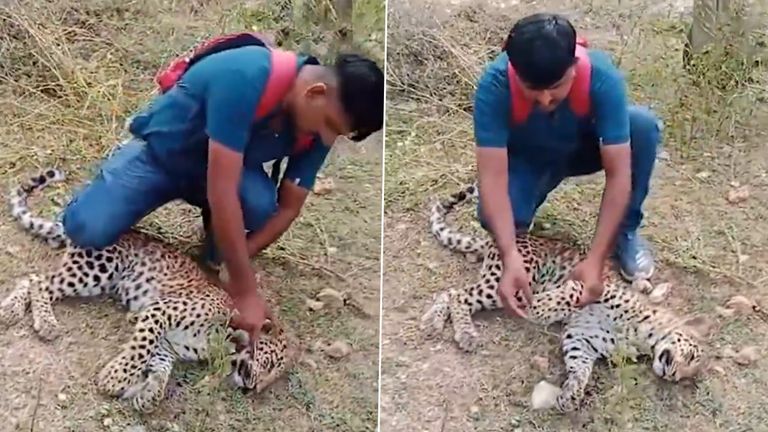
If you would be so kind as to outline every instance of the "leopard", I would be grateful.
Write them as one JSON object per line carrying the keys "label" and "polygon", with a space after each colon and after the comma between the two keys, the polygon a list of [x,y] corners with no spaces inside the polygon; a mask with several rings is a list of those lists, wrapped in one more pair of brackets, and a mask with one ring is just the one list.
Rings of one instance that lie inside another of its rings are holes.
{"label": "leopard", "polygon": [[[518,231],[515,240],[531,284],[532,298],[525,319],[535,325],[546,326],[558,323],[563,326],[558,336],[567,374],[553,407],[563,414],[580,409],[595,363],[600,360],[608,360],[622,347],[633,356],[652,356],[652,369],[655,375],[668,382],[695,381],[708,364],[702,344],[707,332],[701,330],[706,318],[699,316],[680,316],[661,306],[649,302],[647,297],[622,281],[619,274],[607,261],[602,272],[603,293],[597,300],[585,306],[578,305],[586,286],[569,276],[584,256],[579,249],[562,240]],[[430,231],[441,246],[464,257],[472,263],[481,263],[480,276],[475,282],[460,288],[449,288],[436,293],[429,308],[421,317],[420,327],[428,339],[442,333],[447,322],[452,322],[454,340],[462,351],[470,353],[478,349],[480,336],[471,317],[480,311],[499,309],[503,307],[498,291],[502,270],[501,255],[493,239],[462,233],[447,222],[448,217],[458,206],[479,198],[478,182],[473,182],[433,204],[429,219]],[[522,295],[517,293],[517,300],[522,302]]]}
{"label": "leopard", "polygon": [[147,413],[154,411],[165,398],[174,365],[180,362],[201,362],[213,360],[216,349],[211,342],[215,331],[223,330],[225,338],[225,383],[245,393],[260,393],[286,373],[295,360],[295,353],[284,325],[274,318],[265,322],[256,341],[251,341],[246,332],[232,328],[229,323],[235,309],[231,298],[223,288],[222,282],[206,271],[192,258],[159,239],[134,228],[124,234],[112,245],[102,249],[83,248],[76,245],[68,238],[61,222],[36,216],[28,207],[28,197],[52,184],[66,180],[63,171],[49,168],[16,185],[9,194],[11,215],[23,231],[57,249],[65,249],[60,259],[49,271],[29,274],[16,280],[10,292],[0,304],[0,323],[11,326],[23,320],[27,312],[31,313],[33,330],[44,341],[55,341],[63,332],[53,310],[53,303],[64,299],[106,296],[115,299],[127,312],[128,320],[133,326],[130,338],[119,347],[119,352],[102,367],[95,378],[96,389],[107,395],[126,401],[137,411]]}

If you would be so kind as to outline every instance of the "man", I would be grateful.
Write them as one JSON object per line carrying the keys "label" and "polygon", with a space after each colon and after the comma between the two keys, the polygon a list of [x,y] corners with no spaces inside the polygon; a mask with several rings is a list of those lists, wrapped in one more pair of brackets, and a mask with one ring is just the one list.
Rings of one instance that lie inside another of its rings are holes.
{"label": "man", "polygon": [[[523,18],[512,28],[502,54],[487,67],[479,81],[474,103],[474,119],[480,195],[478,215],[484,227],[494,235],[504,261],[499,293],[506,308],[522,316],[531,298],[530,283],[515,243],[515,233],[527,232],[537,210],[550,192],[568,177],[588,174],[603,170],[606,180],[596,229],[589,252],[573,273],[571,278],[585,282],[587,291],[579,303],[583,305],[596,300],[602,294],[601,275],[604,262],[614,251],[623,276],[628,279],[649,278],[654,270],[654,261],[647,244],[636,232],[643,218],[642,205],[646,197],[660,139],[661,123],[649,110],[628,105],[625,80],[605,52],[579,48],[587,63],[577,61],[577,35],[571,23],[561,16],[541,13]],[[575,113],[576,106],[589,107],[584,113]],[[522,293],[522,303],[514,299],[517,292]],[[582,95],[577,86],[584,84]],[[532,108],[527,112],[523,109],[526,104]]]}
{"label": "man", "polygon": [[[229,276],[228,289],[238,311],[232,324],[247,331],[255,338],[269,313],[250,265],[250,258],[278,239],[298,216],[333,143],[342,134],[358,142],[381,128],[383,123],[384,81],[382,70],[372,61],[357,55],[340,55],[333,66],[322,66],[313,58],[299,55],[297,71],[284,98],[270,114],[254,121],[254,114],[270,77],[271,53],[266,47],[252,45],[228,49],[211,54],[192,64],[175,84],[130,121],[129,127],[132,137],[104,162],[95,178],[74,198],[64,211],[62,221],[67,234],[80,247],[101,248],[109,246],[141,219],[165,203],[179,198],[202,209],[209,258],[216,259],[214,251],[221,254]],[[263,169],[263,163],[288,157],[288,163],[279,188]],[[294,143],[302,133],[312,137],[311,147],[300,152],[294,151]]]}

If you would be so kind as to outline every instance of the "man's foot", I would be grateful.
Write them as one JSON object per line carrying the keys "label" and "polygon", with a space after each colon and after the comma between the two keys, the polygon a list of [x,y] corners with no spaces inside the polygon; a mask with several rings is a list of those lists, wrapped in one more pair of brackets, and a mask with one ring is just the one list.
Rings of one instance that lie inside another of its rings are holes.
{"label": "man's foot", "polygon": [[616,247],[616,254],[620,267],[620,273],[626,280],[631,281],[642,279],[649,279],[653,274],[655,270],[655,265],[654,258],[647,242],[635,232],[620,234]]}

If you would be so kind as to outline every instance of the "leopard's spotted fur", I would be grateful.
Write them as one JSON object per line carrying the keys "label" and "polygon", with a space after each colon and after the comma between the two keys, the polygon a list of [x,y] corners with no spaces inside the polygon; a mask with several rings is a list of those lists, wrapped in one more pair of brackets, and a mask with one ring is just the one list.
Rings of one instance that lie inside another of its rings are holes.
{"label": "leopard's spotted fur", "polygon": [[[582,257],[576,250],[556,240],[528,235],[518,235],[516,242],[532,281],[533,301],[528,310],[528,319],[537,324],[546,325],[562,321],[561,347],[568,375],[556,404],[558,410],[565,412],[578,409],[595,362],[610,355],[621,342],[641,354],[653,355],[653,370],[660,378],[675,382],[696,377],[703,365],[703,353],[695,334],[689,331],[690,320],[682,319],[661,307],[650,304],[645,298],[621,283],[617,273],[608,267],[604,273],[604,293],[596,303],[580,308],[574,307],[584,288],[581,283],[568,280],[568,276]],[[449,319],[453,325],[454,339],[463,350],[472,351],[477,345],[479,336],[471,318],[474,313],[502,307],[496,290],[502,271],[500,255],[492,239],[483,239],[459,233],[445,222],[447,214],[458,205],[478,196],[477,187],[473,184],[433,207],[430,219],[431,231],[442,246],[476,260],[483,259],[479,281],[462,289],[451,289],[440,292],[429,310],[422,318],[422,327],[430,337],[440,332]]]}
{"label": "leopard's spotted fur", "polygon": [[112,296],[128,309],[135,327],[131,338],[97,376],[97,387],[107,394],[129,400],[137,410],[148,412],[153,410],[163,398],[173,365],[177,361],[204,361],[209,355],[208,341],[212,330],[219,326],[225,327],[230,342],[230,382],[241,390],[260,392],[282,375],[293,360],[285,332],[278,324],[269,321],[255,347],[247,343],[247,334],[231,330],[226,325],[231,313],[231,298],[193,260],[165,244],[142,233],[132,231],[122,236],[117,243],[102,250],[82,249],[69,242],[60,223],[36,217],[27,209],[27,198],[32,193],[65,177],[60,171],[49,169],[10,192],[11,214],[25,231],[48,242],[51,246],[66,246],[66,252],[56,268],[44,274],[32,274],[17,281],[14,289],[0,304],[0,322],[10,325],[22,319],[30,308],[34,329],[41,338],[52,340],[61,333],[51,304],[66,297],[90,297],[105,294]]}

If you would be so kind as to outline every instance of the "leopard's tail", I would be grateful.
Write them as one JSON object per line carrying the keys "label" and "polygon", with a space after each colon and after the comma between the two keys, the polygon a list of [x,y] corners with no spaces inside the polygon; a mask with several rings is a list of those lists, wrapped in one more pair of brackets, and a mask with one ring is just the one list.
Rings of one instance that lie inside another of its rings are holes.
{"label": "leopard's tail", "polygon": [[462,233],[447,224],[446,219],[448,214],[453,211],[456,207],[467,202],[473,198],[477,198],[479,194],[477,184],[474,183],[465,187],[461,190],[452,194],[447,198],[436,203],[432,208],[430,219],[430,228],[432,233],[436,238],[440,244],[450,250],[464,254],[469,257],[471,256],[481,258],[486,251],[490,243],[486,240],[467,234]]}
{"label": "leopard's tail", "polygon": [[11,191],[9,203],[12,216],[23,229],[33,236],[43,239],[52,247],[61,247],[67,244],[67,238],[62,225],[59,221],[45,219],[34,215],[29,209],[27,202],[29,196],[52,183],[62,182],[65,178],[63,172],[55,169],[48,169],[35,176],[30,178],[16,187]]}

